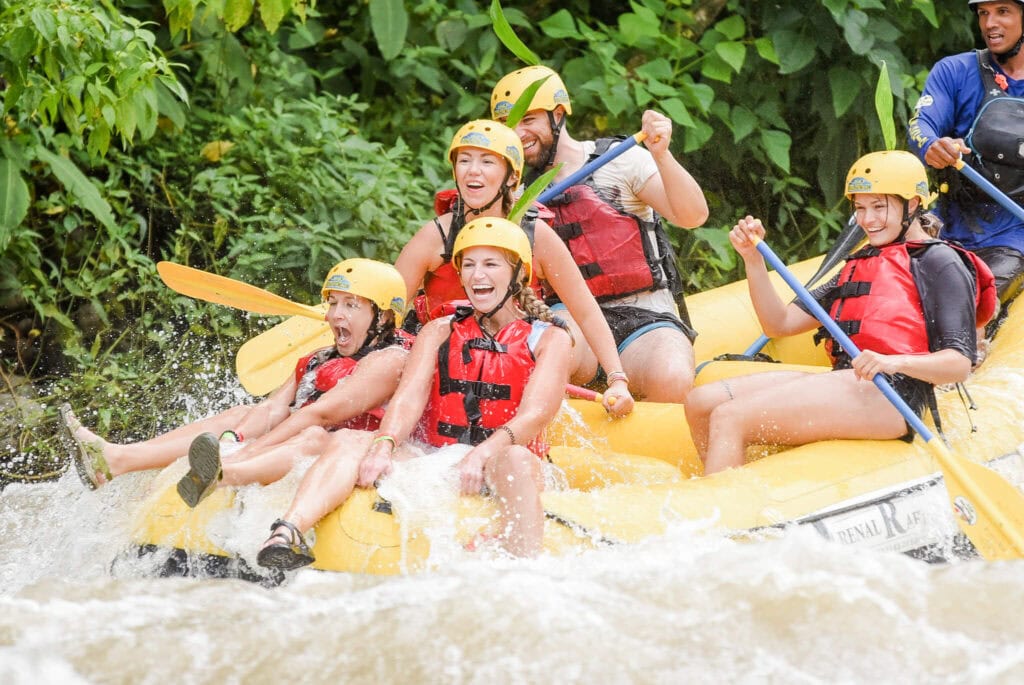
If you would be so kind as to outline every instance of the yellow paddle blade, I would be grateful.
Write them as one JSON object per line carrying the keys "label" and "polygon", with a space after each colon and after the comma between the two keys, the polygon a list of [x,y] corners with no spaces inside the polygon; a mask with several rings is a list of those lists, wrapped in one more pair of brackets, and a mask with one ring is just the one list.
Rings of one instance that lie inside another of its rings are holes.
{"label": "yellow paddle blade", "polygon": [[985,560],[1024,559],[1024,494],[996,472],[984,466],[952,454],[940,440],[934,438],[927,442],[941,469],[951,503],[959,526]]}
{"label": "yellow paddle blade", "polygon": [[243,387],[253,395],[264,395],[274,390],[285,382],[294,371],[297,361],[303,356],[317,349],[335,344],[333,333],[323,319],[322,309],[318,321],[303,317],[292,317],[243,344],[236,356],[236,370]]}
{"label": "yellow paddle blade", "polygon": [[322,320],[324,316],[323,308],[297,303],[263,289],[232,279],[168,261],[162,261],[157,264],[158,273],[165,284],[177,292],[201,300],[233,307],[255,313],[272,315],[303,316]]}

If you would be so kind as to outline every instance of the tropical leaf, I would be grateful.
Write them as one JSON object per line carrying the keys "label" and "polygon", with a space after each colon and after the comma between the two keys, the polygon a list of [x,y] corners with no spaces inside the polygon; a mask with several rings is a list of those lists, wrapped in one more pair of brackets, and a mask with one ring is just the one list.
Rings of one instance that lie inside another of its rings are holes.
{"label": "tropical leaf", "polygon": [[547,188],[557,175],[562,166],[561,162],[536,179],[530,186],[526,188],[522,195],[509,212],[508,219],[514,223],[518,224],[526,212],[528,208],[532,206],[536,198]]}
{"label": "tropical leaf", "polygon": [[878,81],[875,94],[875,107],[885,144],[887,150],[894,150],[896,142],[896,135],[893,114],[894,102],[886,61],[881,62]]}
{"label": "tropical leaf", "polygon": [[110,206],[100,194],[95,184],[79,170],[73,162],[42,147],[36,148],[36,154],[39,159],[49,165],[55,176],[76,199],[107,228],[112,230],[117,226]]}
{"label": "tropical leaf", "polygon": [[385,60],[390,61],[399,55],[404,45],[408,27],[408,16],[402,0],[371,0],[369,5],[372,31],[377,41],[378,47]]}
{"label": "tropical leaf", "polygon": [[493,0],[489,12],[494,32],[505,47],[527,65],[536,65],[540,63],[539,57],[522,42],[515,33],[505,17],[499,0]]}
{"label": "tropical leaf", "polygon": [[12,159],[0,158],[0,255],[6,250],[14,231],[20,224],[26,216],[30,200],[30,193],[27,185],[22,178],[18,167]]}
{"label": "tropical leaf", "polygon": [[549,75],[532,83],[525,89],[511,109],[504,123],[510,128],[514,128],[526,113],[536,93],[543,84],[551,76]]}

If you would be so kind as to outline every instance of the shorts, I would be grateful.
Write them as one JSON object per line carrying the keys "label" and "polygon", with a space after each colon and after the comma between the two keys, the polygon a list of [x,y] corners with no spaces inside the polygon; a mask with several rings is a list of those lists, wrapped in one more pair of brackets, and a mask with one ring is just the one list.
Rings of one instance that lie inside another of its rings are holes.
{"label": "shorts", "polygon": [[1011,300],[1019,294],[1024,284],[1024,254],[1013,248],[1005,246],[991,246],[974,250],[975,254],[983,260],[989,267],[993,274],[1000,302],[1004,304]]}

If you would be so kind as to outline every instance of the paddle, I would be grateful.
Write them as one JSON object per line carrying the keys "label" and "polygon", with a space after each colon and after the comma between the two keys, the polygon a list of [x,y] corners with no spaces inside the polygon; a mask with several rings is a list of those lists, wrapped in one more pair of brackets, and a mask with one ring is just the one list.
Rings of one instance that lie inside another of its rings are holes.
{"label": "paddle", "polygon": [[537,201],[543,203],[550,201],[572,186],[577,184],[591,175],[598,169],[635,146],[646,138],[646,134],[641,131],[626,138],[619,144],[609,149],[598,157],[585,164],[579,169],[544,191],[537,197]]}
{"label": "paddle", "polygon": [[[927,444],[940,467],[958,524],[984,559],[1024,559],[1024,495],[1007,481],[990,469],[955,455],[938,439],[934,436],[880,373],[871,380]],[[767,244],[755,238],[757,249],[819,321],[853,359],[861,353],[839,326],[800,283]]]}
{"label": "paddle", "polygon": [[955,166],[958,171],[969,179],[999,204],[1019,219],[1024,221],[1024,208],[1015,202],[976,170],[968,165],[966,165],[961,157],[957,162]]}
{"label": "paddle", "polygon": [[200,300],[229,306],[259,314],[276,315],[296,315],[324,321],[325,311],[322,307],[310,306],[292,301],[263,289],[239,281],[168,261],[162,261],[157,264],[158,273],[165,284],[177,292]]}
{"label": "paddle", "polygon": [[[852,214],[845,228],[833,244],[817,270],[804,285],[809,289],[821,278],[846,258],[863,238],[863,232]],[[771,339],[762,333],[760,337],[756,340],[744,351],[743,356],[752,358],[759,353]]]}

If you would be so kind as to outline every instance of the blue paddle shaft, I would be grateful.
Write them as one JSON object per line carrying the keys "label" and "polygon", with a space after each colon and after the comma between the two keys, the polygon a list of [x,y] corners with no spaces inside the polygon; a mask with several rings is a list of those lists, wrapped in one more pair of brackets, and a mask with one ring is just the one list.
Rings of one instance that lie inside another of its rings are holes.
{"label": "blue paddle shaft", "polygon": [[1015,202],[978,172],[978,171],[966,164],[961,160],[957,168],[965,176],[989,195],[994,200],[1004,208],[1016,216],[1020,220],[1024,221],[1024,208]]}
{"label": "blue paddle shaft", "polygon": [[[815,317],[852,358],[858,357],[860,351],[853,342],[813,297],[765,242],[758,241],[756,247],[765,259],[778,273]],[[908,423],[927,443],[935,437],[917,415],[895,391],[882,374],[876,374],[872,380],[882,393],[896,408]]]}
{"label": "blue paddle shaft", "polygon": [[537,198],[538,202],[545,203],[556,197],[573,185],[575,185],[586,178],[603,165],[611,161],[639,143],[639,134],[635,134],[608,150],[602,155],[586,164],[574,173],[542,192]]}

